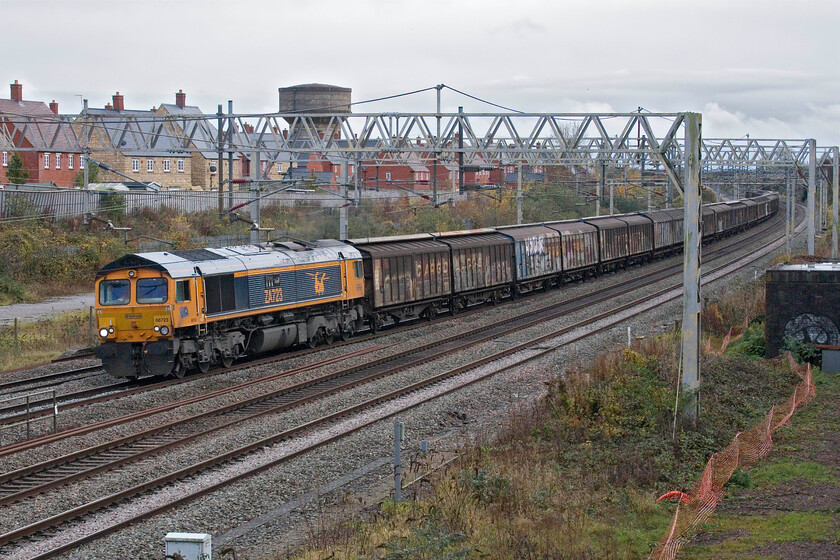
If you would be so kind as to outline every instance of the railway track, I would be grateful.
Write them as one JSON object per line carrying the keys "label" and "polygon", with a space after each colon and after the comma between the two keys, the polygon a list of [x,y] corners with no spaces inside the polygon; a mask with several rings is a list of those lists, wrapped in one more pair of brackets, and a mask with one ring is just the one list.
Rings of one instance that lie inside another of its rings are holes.
{"label": "railway track", "polygon": [[[292,359],[312,351],[302,350],[239,363],[227,370],[219,368],[204,374],[197,373],[180,379],[125,381],[94,388],[70,392],[56,395],[56,403],[64,410],[105,402],[200,379],[217,374],[223,371],[232,371],[278,361]],[[0,426],[20,422],[28,418],[36,418],[52,414],[53,399],[44,398],[25,403],[0,407]],[[778,215],[750,230],[745,237],[728,238],[718,242],[714,251],[708,256],[716,258],[727,255],[752,240],[762,238],[768,230],[778,227],[782,220]],[[418,320],[389,329],[387,333],[392,333],[415,328]],[[370,334],[363,333],[350,341],[333,344],[333,348],[363,340]],[[71,376],[71,372],[80,370],[72,370],[62,374],[56,374],[56,383],[61,383],[61,375]],[[480,308],[463,311],[461,314],[480,312]],[[31,388],[50,387],[49,382]],[[11,383],[20,386],[27,381],[17,381]],[[644,277],[657,272],[645,273]],[[682,265],[674,265],[670,270]],[[4,385],[0,385],[1,392]]]}
{"label": "railway track", "polygon": [[[108,401],[186,382],[185,378],[160,381],[148,379],[140,386],[130,386],[123,390],[103,395],[94,392],[88,397],[84,394],[94,390],[66,395],[67,403],[62,406],[64,410]],[[16,452],[61,439],[95,430],[97,426],[88,426],[80,428],[71,429],[16,444],[11,444],[0,448],[0,457]],[[778,227],[781,222],[771,220],[753,229],[747,237],[741,237],[717,248],[708,254],[709,259],[722,258],[742,248],[743,244],[755,239],[762,239],[766,234],[765,230]],[[673,265],[662,269],[643,273],[625,283],[625,293],[656,282],[670,275],[680,273],[683,265]],[[142,412],[143,417],[190,403],[215,397],[225,393],[232,392],[258,383],[270,381],[273,375],[263,379],[255,380],[216,391],[185,401],[178,402]],[[294,358],[309,353],[305,351],[284,354],[238,364],[226,370],[220,368],[191,378],[196,379]],[[569,312],[569,302],[560,302],[544,306],[520,316],[520,320],[528,316],[536,317],[531,323],[547,320],[552,313],[558,315]],[[576,299],[577,305],[573,310],[597,303],[620,294],[600,291],[591,294],[583,299]],[[117,419],[107,420],[107,426],[134,421],[134,415],[125,415],[123,420]],[[32,418],[53,413],[51,408],[44,407],[40,410],[33,410],[29,414]],[[14,421],[20,421],[26,413],[15,416],[7,416],[0,420],[0,425]],[[416,325],[406,325],[387,331],[391,333],[414,329]],[[470,313],[480,312],[482,307],[459,314],[463,316]],[[459,334],[459,337],[468,337],[468,332]],[[332,345],[336,347],[350,342]],[[43,404],[51,407],[51,401]]]}
{"label": "railway track", "polygon": [[[502,350],[472,363],[368,400],[362,403],[315,421],[304,424],[182,470],[136,486],[114,495],[108,496],[40,522],[0,536],[0,545],[5,545],[82,515],[86,515],[135,496],[211,469],[217,469],[233,460],[281,441],[286,441],[293,437],[382,403],[403,397],[513,354],[523,352],[527,355],[505,369],[518,366],[559,347],[535,351],[534,346],[575,330],[587,330],[578,334],[578,338],[614,325],[608,324],[594,330],[585,328],[594,323],[605,320],[638,305],[661,298],[670,292],[677,292],[672,298],[679,296],[680,287],[677,283],[648,296],[614,308],[600,315],[531,339],[526,343]],[[446,344],[434,344],[417,352],[409,351],[403,352],[392,358],[374,360],[357,371],[385,366],[377,375],[368,373],[368,377],[389,375],[387,372],[412,367],[468,346],[553,319],[548,308],[540,308],[516,320],[515,324],[497,325],[481,329],[475,329],[466,337],[451,337]],[[248,404],[225,412],[229,414],[234,411],[245,416],[276,412],[284,407],[297,406],[317,398],[316,393],[298,394],[298,403],[287,398],[294,394],[294,390],[284,393],[286,401],[273,403],[266,399],[249,403],[255,407],[248,411]],[[163,507],[169,508],[214,490],[226,484],[269,468],[311,449],[306,448],[222,482],[183,496]],[[340,384],[330,386],[326,383],[309,383],[300,389],[311,390],[314,386],[325,396],[361,383],[363,378],[351,378],[347,372],[346,377]],[[638,288],[639,278],[633,280],[635,286],[601,294],[601,300],[614,300],[619,293],[627,293]],[[68,545],[53,549],[45,558],[76,546],[102,534],[96,533]],[[108,531],[116,530],[122,526],[156,514],[159,510],[152,510],[130,520],[113,525]],[[553,309],[556,316],[574,311],[567,301]],[[362,428],[359,426],[351,430],[324,440],[315,446],[320,446]],[[580,308],[591,305],[595,300],[573,302]],[[216,430],[241,420],[231,419]],[[159,443],[167,447],[177,444],[172,441]],[[4,497],[2,503],[6,504],[14,498]],[[0,484],[6,487],[8,479],[4,478]],[[25,490],[29,496],[34,491]],[[97,467],[101,470],[113,467]],[[562,342],[567,345],[572,339]],[[497,370],[487,375],[496,375]],[[715,274],[715,270],[706,273]],[[381,417],[371,421],[380,421]]]}

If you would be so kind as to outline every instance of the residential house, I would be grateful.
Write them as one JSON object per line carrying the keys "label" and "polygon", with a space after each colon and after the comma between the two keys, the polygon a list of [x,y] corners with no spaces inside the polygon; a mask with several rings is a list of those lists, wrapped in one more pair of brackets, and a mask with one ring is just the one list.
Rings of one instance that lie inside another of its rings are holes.
{"label": "residential house", "polygon": [[[98,124],[90,136],[88,143],[91,158],[120,173],[100,169],[99,182],[124,182],[128,177],[142,183],[153,182],[172,188],[189,189],[192,185],[192,160],[190,151],[184,150],[175,134],[160,133],[154,118],[158,116],[155,110],[126,110],[123,96],[118,91],[112,98],[113,103],[101,108],[85,108],[73,126],[82,137],[85,122],[94,122]],[[145,139],[157,134],[154,150],[145,146]]]}
{"label": "residential house", "polygon": [[[218,129],[206,120],[206,116],[198,106],[191,106],[186,104],[186,93],[180,90],[175,94],[175,104],[162,103],[155,111],[158,115],[169,115],[183,118],[183,120],[176,120],[170,124],[176,128],[179,134],[184,134],[190,138],[190,146],[199,151],[192,151],[190,155],[191,163],[191,182],[193,186],[205,189],[218,189],[219,184],[218,155]],[[237,179],[243,177],[243,157],[236,147],[233,156],[233,177]],[[229,165],[227,151],[225,151],[223,160],[221,176],[223,181],[229,177],[228,169]]]}
{"label": "residential house", "polygon": [[[16,80],[10,85],[11,94],[9,99],[0,99],[0,127],[3,137],[0,172],[0,183],[8,183],[6,172],[10,160],[16,148],[34,148],[34,150],[17,150],[29,174],[28,183],[52,183],[61,187],[72,187],[75,176],[83,164],[80,152],[71,127],[62,125],[55,117],[58,113],[58,105],[54,100],[48,106],[44,102],[23,100],[23,85]],[[19,117],[37,117],[37,122],[25,122]]]}

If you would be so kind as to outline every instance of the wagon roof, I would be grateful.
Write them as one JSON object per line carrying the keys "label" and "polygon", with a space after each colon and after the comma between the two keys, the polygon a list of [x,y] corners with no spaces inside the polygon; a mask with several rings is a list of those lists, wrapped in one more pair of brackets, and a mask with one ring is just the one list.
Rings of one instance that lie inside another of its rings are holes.
{"label": "wagon roof", "polygon": [[627,227],[627,223],[615,217],[606,216],[602,217],[585,218],[585,222],[595,225],[600,229],[606,229],[625,228]]}
{"label": "wagon roof", "polygon": [[683,217],[683,210],[667,209],[663,209],[661,210],[652,211],[641,213],[656,223],[670,222]]}
{"label": "wagon roof", "polygon": [[617,216],[617,218],[629,224],[634,225],[651,225],[651,219],[646,216],[638,214],[625,214],[623,215]]}
{"label": "wagon roof", "polygon": [[593,225],[587,223],[580,220],[565,220],[561,221],[546,222],[545,225],[550,228],[560,232],[562,234],[571,235],[569,234],[592,233],[597,232],[597,228]]}
{"label": "wagon roof", "polygon": [[499,232],[517,241],[540,236],[545,237],[560,237],[559,232],[542,224],[530,224],[532,225],[514,226],[507,226],[494,228]]}
{"label": "wagon roof", "polygon": [[435,234],[436,239],[454,247],[479,247],[503,244],[510,245],[510,238],[491,229],[482,229],[480,230],[450,232]]}
{"label": "wagon roof", "polygon": [[[425,236],[404,236],[407,237],[417,237],[413,239],[399,238],[379,238],[389,240],[380,242],[368,241],[351,241],[360,252],[367,253],[376,258],[382,257],[432,253],[443,252],[448,252],[449,248],[446,244],[435,240],[431,235],[426,234]],[[392,241],[389,239],[402,239]]]}

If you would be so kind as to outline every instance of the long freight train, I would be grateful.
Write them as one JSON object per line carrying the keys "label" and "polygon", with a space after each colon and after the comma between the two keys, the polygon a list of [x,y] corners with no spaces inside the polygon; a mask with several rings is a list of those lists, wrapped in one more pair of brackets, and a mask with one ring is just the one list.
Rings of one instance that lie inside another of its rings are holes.
{"label": "long freight train", "polygon": [[[95,350],[108,372],[117,377],[182,376],[189,370],[207,371],[214,364],[229,367],[237,358],[297,345],[329,344],[337,338],[347,339],[363,327],[376,331],[384,325],[418,317],[430,318],[488,301],[493,302],[682,250],[683,239],[683,210],[657,211],[474,230],[343,241],[277,242],[224,248],[128,254],[99,270],[95,286],[97,296],[96,315],[101,343]],[[769,218],[778,211],[778,195],[769,194],[754,198],[703,206],[703,239],[708,240],[732,234]]]}

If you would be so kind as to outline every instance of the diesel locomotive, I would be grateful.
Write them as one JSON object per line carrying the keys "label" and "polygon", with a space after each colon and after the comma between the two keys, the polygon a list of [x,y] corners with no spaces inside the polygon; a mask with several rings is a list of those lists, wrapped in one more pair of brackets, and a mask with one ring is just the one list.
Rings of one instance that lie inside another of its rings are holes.
{"label": "diesel locomotive", "polygon": [[[315,346],[350,337],[363,327],[375,331],[385,325],[417,317],[431,318],[440,313],[455,313],[469,306],[505,299],[681,250],[683,241],[683,210],[658,211],[463,231],[341,241],[275,242],[233,247],[129,254],[107,265],[97,273],[95,311],[101,344],[94,350],[108,372],[116,377],[181,376],[191,370],[206,372],[213,364],[228,367],[238,358],[298,345]],[[778,212],[778,195],[769,194],[733,202],[703,206],[703,241],[742,231]]]}

